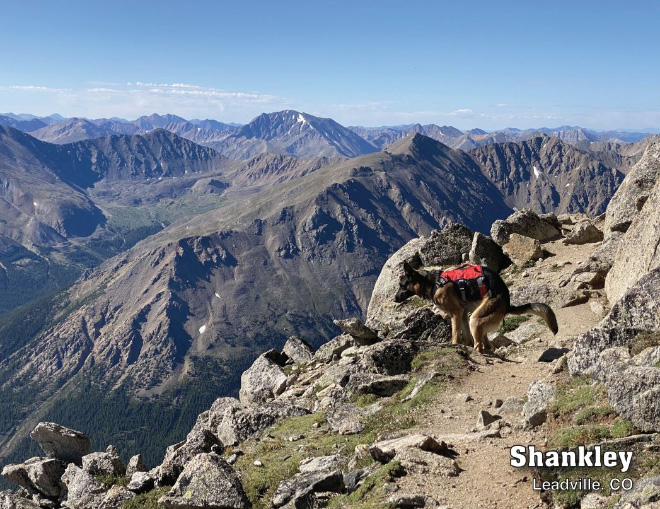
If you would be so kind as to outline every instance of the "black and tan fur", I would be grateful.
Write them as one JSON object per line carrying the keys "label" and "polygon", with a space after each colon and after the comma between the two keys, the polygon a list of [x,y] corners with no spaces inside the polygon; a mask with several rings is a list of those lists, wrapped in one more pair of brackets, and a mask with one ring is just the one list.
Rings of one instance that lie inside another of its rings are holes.
{"label": "black and tan fur", "polygon": [[476,350],[483,353],[485,345],[489,349],[487,333],[497,330],[507,314],[519,315],[524,314],[532,314],[542,317],[554,335],[558,332],[558,327],[555,315],[550,307],[541,303],[532,303],[516,306],[511,305],[508,287],[498,274],[484,266],[483,272],[489,284],[489,291],[478,301],[464,302],[455,284],[451,282],[437,288],[435,279],[429,271],[415,270],[409,263],[404,263],[404,273],[399,282],[400,288],[395,297],[395,301],[399,303],[414,295],[431,300],[450,316],[452,328],[452,344],[459,344],[462,327],[466,320]]}

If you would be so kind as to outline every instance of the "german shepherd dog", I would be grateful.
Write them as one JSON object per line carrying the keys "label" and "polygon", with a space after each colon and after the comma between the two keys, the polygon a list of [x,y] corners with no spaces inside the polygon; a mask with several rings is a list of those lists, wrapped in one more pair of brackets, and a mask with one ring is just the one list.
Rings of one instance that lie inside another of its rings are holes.
{"label": "german shepherd dog", "polygon": [[471,334],[474,344],[474,349],[483,354],[484,346],[490,349],[486,333],[497,330],[507,314],[519,315],[524,314],[532,314],[542,317],[554,335],[559,331],[555,314],[548,305],[540,303],[531,303],[513,307],[510,302],[510,293],[505,283],[497,273],[485,266],[481,268],[488,290],[483,296],[475,300],[465,300],[455,282],[450,281],[440,286],[433,273],[423,270],[415,270],[409,263],[403,263],[404,273],[399,282],[400,287],[395,297],[395,302],[400,303],[414,295],[431,300],[451,317],[452,333],[452,344],[458,344],[465,319],[469,316],[467,335]]}

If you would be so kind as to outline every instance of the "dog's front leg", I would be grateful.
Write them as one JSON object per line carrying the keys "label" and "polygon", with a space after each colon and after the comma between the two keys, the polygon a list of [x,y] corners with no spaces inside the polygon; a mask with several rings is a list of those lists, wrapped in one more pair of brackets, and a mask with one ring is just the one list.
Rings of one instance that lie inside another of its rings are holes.
{"label": "dog's front leg", "polygon": [[464,313],[462,309],[456,311],[451,315],[452,335],[452,344],[460,344],[460,338],[462,329],[463,315]]}

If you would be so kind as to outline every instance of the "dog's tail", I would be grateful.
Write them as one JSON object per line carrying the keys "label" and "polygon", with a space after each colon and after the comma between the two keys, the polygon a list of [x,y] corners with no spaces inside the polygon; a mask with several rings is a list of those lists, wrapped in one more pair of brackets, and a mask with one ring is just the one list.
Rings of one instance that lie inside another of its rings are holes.
{"label": "dog's tail", "polygon": [[558,333],[558,326],[555,314],[551,308],[547,305],[542,303],[530,303],[519,306],[514,306],[510,305],[507,311],[508,314],[518,315],[525,314],[532,314],[541,317],[546,323],[554,335]]}

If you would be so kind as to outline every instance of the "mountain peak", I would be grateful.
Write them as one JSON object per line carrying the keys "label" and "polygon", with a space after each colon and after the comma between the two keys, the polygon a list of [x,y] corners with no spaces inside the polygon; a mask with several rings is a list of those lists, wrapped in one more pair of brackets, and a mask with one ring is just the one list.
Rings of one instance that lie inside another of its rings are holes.
{"label": "mountain peak", "polygon": [[394,143],[387,147],[386,152],[395,155],[405,154],[408,155],[417,155],[430,154],[452,150],[442,143],[427,136],[418,133],[414,133]]}

